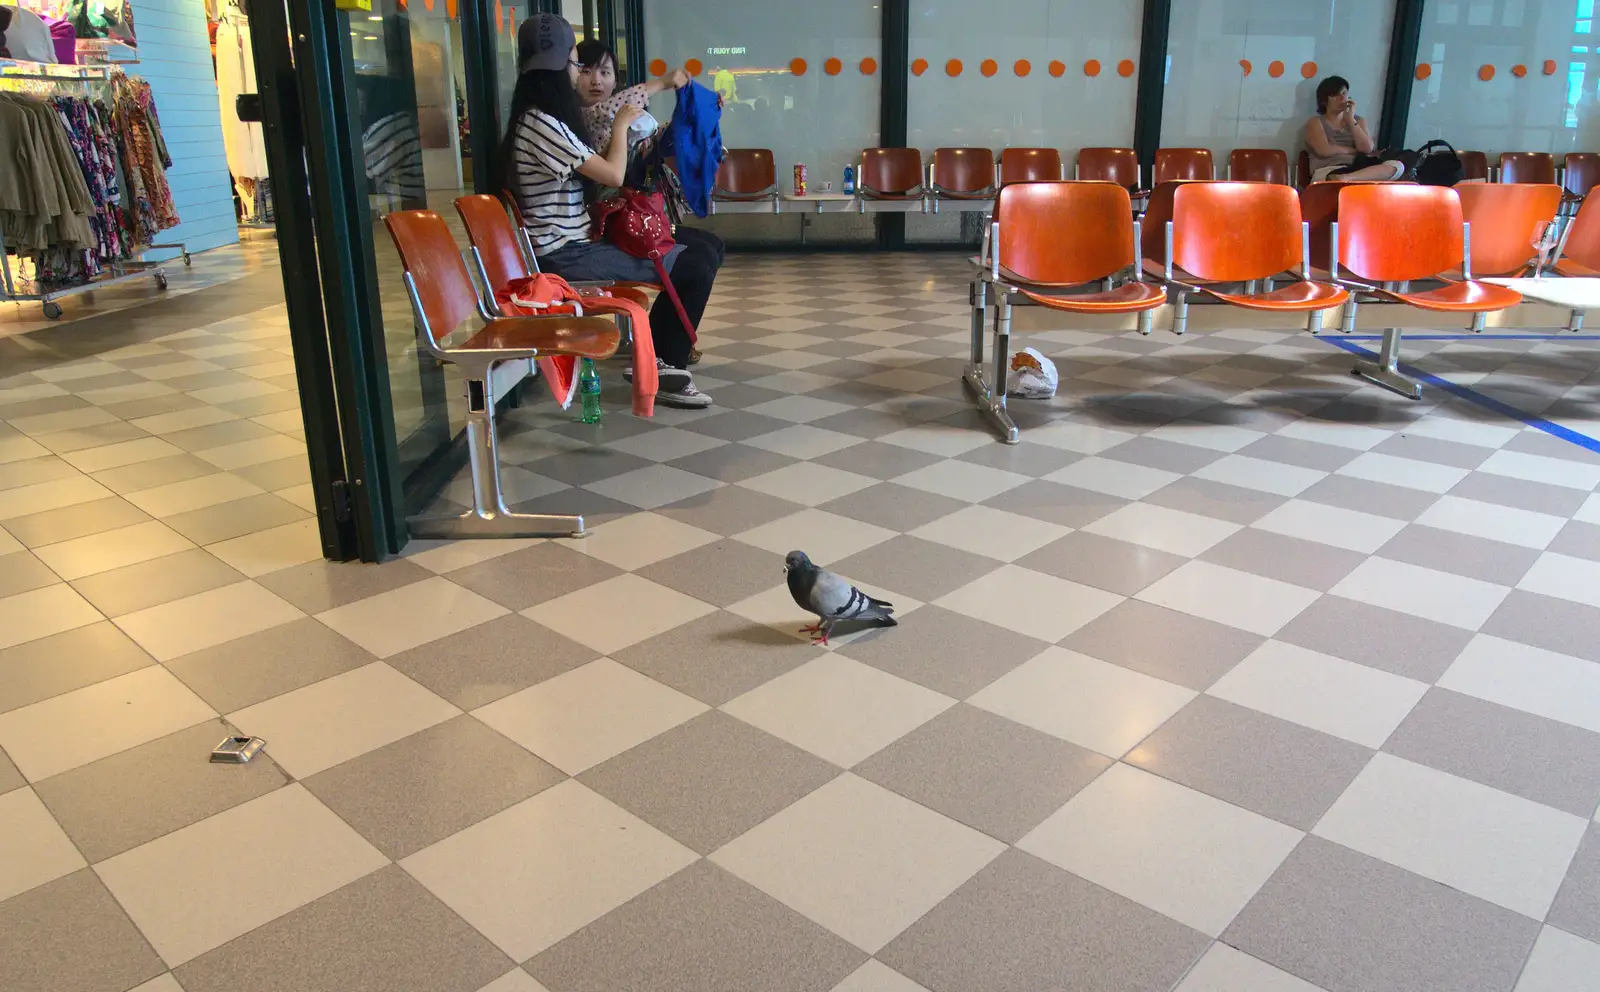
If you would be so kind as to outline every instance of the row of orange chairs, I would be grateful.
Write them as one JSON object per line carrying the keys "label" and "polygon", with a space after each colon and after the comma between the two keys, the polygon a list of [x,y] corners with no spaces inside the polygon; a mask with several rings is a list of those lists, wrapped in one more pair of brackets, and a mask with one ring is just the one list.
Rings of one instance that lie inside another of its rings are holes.
{"label": "row of orange chairs", "polygon": [[[921,151],[909,148],[871,148],[863,150],[858,180],[863,197],[914,198],[929,192],[950,199],[989,199],[998,187],[1013,182],[1059,180],[1065,177],[1061,152],[1051,148],[1005,148],[997,158],[990,148],[936,148],[925,172]],[[1496,177],[1503,182],[1561,184],[1571,198],[1582,198],[1600,181],[1600,153],[1568,153],[1559,169],[1553,155],[1541,152],[1505,152],[1499,157]],[[725,202],[775,197],[779,190],[775,161],[770,149],[729,149],[717,177],[714,195]],[[1227,179],[1304,186],[1310,185],[1309,159],[1303,150],[1292,175],[1287,154],[1283,150],[1242,148],[1231,151],[1226,164]],[[1073,175],[1075,179],[1116,182],[1142,196],[1144,173],[1132,148],[1083,148],[1079,152]],[[1202,148],[1162,148],[1155,153],[1150,186],[1173,180],[1212,180],[1218,177],[1212,151]],[[1489,156],[1476,150],[1459,152],[1466,179],[1490,180]]]}
{"label": "row of orange chairs", "polygon": [[[1334,220],[1323,218],[1332,237],[1325,271],[1313,267],[1311,225],[1303,215],[1301,196],[1285,185],[1254,182],[1178,182],[1159,185],[1150,199],[1170,204],[1170,212],[1130,221],[1131,197],[1121,184],[1101,181],[1011,183],[1000,190],[991,227],[972,288],[971,359],[964,379],[1007,443],[1017,443],[1021,431],[1006,409],[1005,388],[1013,301],[1026,301],[1062,312],[1139,315],[1139,330],[1150,334],[1152,310],[1170,302],[1174,307],[1174,329],[1181,333],[1189,296],[1204,295],[1233,306],[1262,311],[1307,314],[1309,330],[1318,331],[1323,310],[1355,303],[1353,293],[1428,310],[1479,315],[1517,305],[1522,296],[1509,288],[1474,280],[1466,253],[1467,234],[1460,195],[1450,188],[1388,183],[1323,183],[1311,188],[1334,198]],[[1400,329],[1389,328],[1377,362],[1358,362],[1352,373],[1413,398],[1420,398],[1420,387],[1398,371]],[[993,364],[986,368],[984,338],[991,291],[994,295]],[[1437,281],[1437,287],[1412,290],[1410,282]]]}

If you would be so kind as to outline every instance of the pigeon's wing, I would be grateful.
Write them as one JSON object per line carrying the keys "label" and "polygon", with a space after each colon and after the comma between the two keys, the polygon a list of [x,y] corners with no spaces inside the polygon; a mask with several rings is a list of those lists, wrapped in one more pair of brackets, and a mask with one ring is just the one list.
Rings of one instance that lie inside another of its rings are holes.
{"label": "pigeon's wing", "polygon": [[821,571],[812,592],[812,600],[821,616],[835,620],[850,621],[887,619],[893,611],[892,604],[872,598],[840,577],[825,571]]}

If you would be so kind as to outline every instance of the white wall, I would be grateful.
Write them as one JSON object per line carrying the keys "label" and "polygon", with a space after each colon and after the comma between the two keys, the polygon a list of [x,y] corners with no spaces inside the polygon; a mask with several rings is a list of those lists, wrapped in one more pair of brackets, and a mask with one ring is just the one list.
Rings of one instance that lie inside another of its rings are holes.
{"label": "white wall", "polygon": [[[220,110],[203,0],[132,0],[140,62],[129,69],[150,81],[165,139],[174,163],[167,175],[182,224],[162,234],[160,241],[181,241],[193,252],[238,242],[230,179],[223,144]],[[150,258],[170,256],[171,252],[152,252]]]}

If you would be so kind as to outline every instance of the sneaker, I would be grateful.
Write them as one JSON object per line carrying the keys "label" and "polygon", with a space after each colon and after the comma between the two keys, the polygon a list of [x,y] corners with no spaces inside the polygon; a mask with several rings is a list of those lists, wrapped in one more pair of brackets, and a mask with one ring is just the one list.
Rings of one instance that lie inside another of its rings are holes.
{"label": "sneaker", "polygon": [[[692,374],[685,370],[672,367],[668,365],[662,360],[657,358],[658,391],[662,393],[669,392],[675,392],[686,386],[692,386]],[[625,370],[623,376],[625,381],[632,383],[633,379],[633,367],[629,366]]]}
{"label": "sneaker", "polygon": [[[671,407],[690,409],[701,409],[713,405],[712,397],[699,391],[695,386],[691,376],[685,381],[674,379],[671,386],[667,377],[663,373],[656,399],[658,403]],[[687,374],[671,368],[669,371],[687,376]]]}

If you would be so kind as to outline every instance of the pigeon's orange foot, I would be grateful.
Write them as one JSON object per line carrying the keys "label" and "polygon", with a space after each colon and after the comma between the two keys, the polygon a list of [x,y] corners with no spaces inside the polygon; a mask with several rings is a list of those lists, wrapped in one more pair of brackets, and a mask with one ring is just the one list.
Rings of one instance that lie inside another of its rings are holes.
{"label": "pigeon's orange foot", "polygon": [[812,624],[799,629],[799,632],[816,635],[821,631],[821,624]]}

